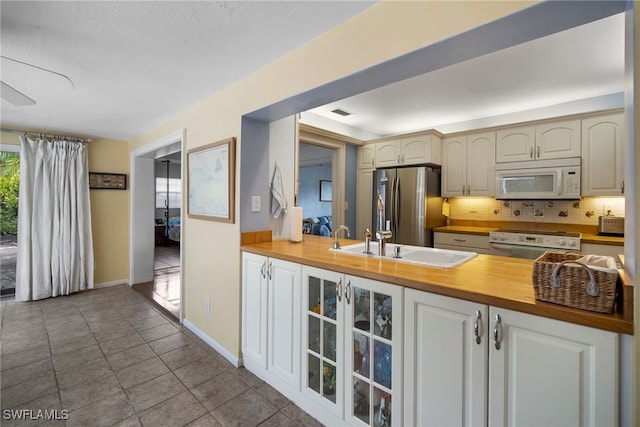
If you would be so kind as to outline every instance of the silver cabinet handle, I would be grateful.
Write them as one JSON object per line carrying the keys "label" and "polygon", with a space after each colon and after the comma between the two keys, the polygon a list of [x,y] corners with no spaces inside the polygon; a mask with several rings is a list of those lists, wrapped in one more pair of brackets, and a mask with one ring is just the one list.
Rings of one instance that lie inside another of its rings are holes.
{"label": "silver cabinet handle", "polygon": [[533,151],[534,153],[533,148],[534,147],[531,147],[530,150],[530,158],[534,159],[532,158],[534,158]]}
{"label": "silver cabinet handle", "polygon": [[500,350],[501,346],[502,335],[501,316],[498,314],[496,314],[495,319],[496,321],[495,326],[493,331],[493,335],[494,343],[496,350]]}
{"label": "silver cabinet handle", "polygon": [[339,302],[340,301],[342,300],[342,279],[340,278],[337,283],[336,286],[336,294]]}
{"label": "silver cabinet handle", "polygon": [[345,297],[347,304],[350,304],[351,294],[351,284],[350,280],[347,280],[347,283],[345,289]]}
{"label": "silver cabinet handle", "polygon": [[481,328],[481,314],[480,310],[476,310],[476,318],[474,324],[474,334],[475,340],[477,344],[481,344],[481,333],[482,335]]}
{"label": "silver cabinet handle", "polygon": [[406,162],[405,161],[405,156],[406,155],[402,154],[402,163]]}
{"label": "silver cabinet handle", "polygon": [[401,157],[399,154],[397,157],[397,162],[398,164],[401,163]]}
{"label": "silver cabinet handle", "polygon": [[467,185],[467,196],[468,196],[472,195],[470,193],[470,185]]}
{"label": "silver cabinet handle", "polygon": [[267,274],[270,281],[272,278],[272,262],[269,262],[269,267],[268,265]]}
{"label": "silver cabinet handle", "polygon": [[621,183],[621,194],[624,194],[625,184],[624,180],[622,180]]}
{"label": "silver cabinet handle", "polygon": [[464,239],[454,238],[453,240],[460,243],[466,242],[466,239]]}
{"label": "silver cabinet handle", "polygon": [[537,146],[537,158],[540,158],[540,146]]}
{"label": "silver cabinet handle", "polygon": [[264,261],[260,269],[260,272],[263,279],[266,278],[266,265],[267,263],[268,262]]}

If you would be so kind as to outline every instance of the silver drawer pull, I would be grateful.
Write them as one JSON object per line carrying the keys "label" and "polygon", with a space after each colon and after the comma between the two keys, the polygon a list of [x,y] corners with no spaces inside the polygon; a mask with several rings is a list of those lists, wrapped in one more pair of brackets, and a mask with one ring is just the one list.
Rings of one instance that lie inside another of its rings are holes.
{"label": "silver drawer pull", "polygon": [[454,238],[453,240],[457,242],[466,242],[466,239],[464,239]]}
{"label": "silver drawer pull", "polygon": [[493,333],[494,343],[496,350],[500,350],[501,346],[502,335],[501,316],[498,314],[496,314],[495,319],[496,321]]}
{"label": "silver drawer pull", "polygon": [[345,297],[347,304],[350,304],[351,294],[351,284],[350,280],[347,280],[347,283],[345,289]]}
{"label": "silver drawer pull", "polygon": [[480,325],[481,319],[481,314],[480,310],[476,310],[476,318],[474,324],[474,334],[475,340],[477,344],[481,344],[481,323]]}

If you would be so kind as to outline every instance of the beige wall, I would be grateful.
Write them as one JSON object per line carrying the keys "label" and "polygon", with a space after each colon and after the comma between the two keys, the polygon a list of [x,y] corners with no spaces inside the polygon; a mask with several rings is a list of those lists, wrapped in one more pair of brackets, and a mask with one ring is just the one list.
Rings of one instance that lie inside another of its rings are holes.
{"label": "beige wall", "polygon": [[[110,284],[119,282],[128,283],[129,273],[129,190],[104,190],[92,189],[90,191],[95,263],[95,275],[94,280],[96,284]],[[129,143],[125,141],[98,139],[94,138],[89,145],[89,170],[93,172],[122,173],[129,175]]]}
{"label": "beige wall", "polygon": [[[111,190],[91,190],[92,232],[93,232],[95,264],[94,280],[96,284],[119,282],[128,282],[129,270],[129,191]],[[90,171],[118,173],[129,173],[129,143],[124,141],[93,138],[89,144],[88,157]],[[20,145],[19,135],[10,133],[0,133],[0,143]],[[27,129],[32,132],[55,134],[60,133],[56,131],[37,129]]]}
{"label": "beige wall", "polygon": [[[385,1],[374,6],[342,25],[287,54],[249,76],[229,86],[158,127],[132,140],[131,150],[159,139],[181,128],[186,128],[186,147],[190,149],[218,140],[233,136],[238,138],[237,153],[241,148],[241,117],[250,112],[359,71],[527,7],[534,2],[517,1],[487,2],[407,2]],[[184,317],[235,356],[240,356],[240,307],[241,301],[239,224],[224,224],[187,218],[183,226]],[[211,314],[204,313],[204,299],[211,298]],[[241,166],[238,161],[236,171],[239,181]],[[236,194],[236,211],[240,205]]]}

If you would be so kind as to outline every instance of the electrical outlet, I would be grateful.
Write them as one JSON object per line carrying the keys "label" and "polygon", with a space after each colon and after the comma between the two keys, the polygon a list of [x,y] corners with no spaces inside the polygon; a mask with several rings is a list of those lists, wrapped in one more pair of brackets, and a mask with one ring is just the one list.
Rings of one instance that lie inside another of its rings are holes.
{"label": "electrical outlet", "polygon": [[252,196],[252,212],[256,213],[261,211],[261,197],[259,196]]}
{"label": "electrical outlet", "polygon": [[207,314],[210,314],[211,310],[211,303],[210,298],[206,298],[205,301],[204,305],[204,309]]}

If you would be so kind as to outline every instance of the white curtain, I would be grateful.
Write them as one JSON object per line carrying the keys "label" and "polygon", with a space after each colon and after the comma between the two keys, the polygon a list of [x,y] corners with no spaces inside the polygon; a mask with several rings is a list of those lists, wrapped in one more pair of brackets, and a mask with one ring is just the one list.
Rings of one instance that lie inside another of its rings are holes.
{"label": "white curtain", "polygon": [[21,139],[20,180],[18,220],[18,246],[15,297],[16,301],[28,301],[68,294],[93,287],[94,264],[89,193],[87,150],[84,144],[62,140],[48,140],[26,136]]}

